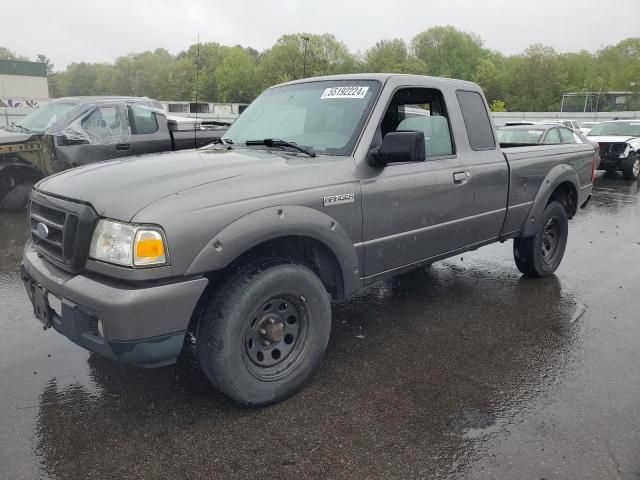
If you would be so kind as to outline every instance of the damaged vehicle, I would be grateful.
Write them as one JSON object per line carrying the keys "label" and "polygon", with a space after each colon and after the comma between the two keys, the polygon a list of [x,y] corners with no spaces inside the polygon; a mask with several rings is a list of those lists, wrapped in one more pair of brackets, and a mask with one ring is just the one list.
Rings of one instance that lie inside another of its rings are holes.
{"label": "damaged vehicle", "polygon": [[35,182],[45,177],[70,168],[109,159],[141,154],[201,147],[217,139],[227,129],[222,125],[204,129],[201,123],[188,118],[167,118],[160,102],[144,97],[68,97],[54,100],[17,122],[0,129],[0,210],[18,211],[26,207],[30,190]]}
{"label": "damaged vehicle", "polygon": [[265,405],[284,399],[301,389],[319,366],[331,334],[331,301],[345,299],[376,282],[491,243],[512,240],[515,266],[528,277],[549,277],[560,266],[568,241],[569,221],[590,198],[596,158],[592,144],[581,143],[500,148],[484,96],[478,84],[459,80],[399,74],[352,74],[304,79],[275,86],[265,91],[243,112],[217,144],[195,150],[113,160],[64,172],[40,181],[32,190],[29,209],[31,237],[25,246],[20,273],[37,319],[77,344],[104,357],[144,367],[174,364],[185,347],[193,347],[204,374],[218,390],[243,405]]}
{"label": "damaged vehicle", "polygon": [[600,168],[605,170],[609,174],[614,174],[618,171],[622,172],[624,178],[632,180],[640,178],[640,120],[616,120],[602,122],[592,128],[587,137],[590,141],[598,143],[601,159]]}

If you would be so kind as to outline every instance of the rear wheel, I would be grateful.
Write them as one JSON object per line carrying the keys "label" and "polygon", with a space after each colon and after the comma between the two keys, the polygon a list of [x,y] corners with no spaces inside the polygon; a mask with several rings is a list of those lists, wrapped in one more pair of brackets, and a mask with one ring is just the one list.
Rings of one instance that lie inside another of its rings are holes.
{"label": "rear wheel", "polygon": [[533,277],[545,277],[553,274],[560,264],[566,248],[568,235],[568,221],[565,209],[559,202],[551,202],[544,210],[538,231],[533,237],[514,239],[514,257],[517,267],[523,274]]}
{"label": "rear wheel", "polygon": [[637,153],[632,153],[626,163],[624,168],[622,169],[623,177],[631,180],[640,178],[640,155]]}
{"label": "rear wheel", "polygon": [[272,264],[249,266],[229,278],[215,295],[207,301],[199,319],[197,338],[197,351],[200,364],[206,376],[217,389],[241,404],[252,406],[267,405],[284,399],[297,392],[311,376],[321,361],[329,339],[331,320],[331,312],[329,296],[319,278],[309,269],[300,265]]}

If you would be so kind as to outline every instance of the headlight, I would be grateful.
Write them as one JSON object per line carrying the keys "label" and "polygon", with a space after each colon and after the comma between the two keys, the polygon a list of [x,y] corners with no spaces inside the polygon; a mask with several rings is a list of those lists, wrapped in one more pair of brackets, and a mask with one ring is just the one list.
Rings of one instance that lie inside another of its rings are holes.
{"label": "headlight", "polygon": [[160,228],[141,225],[128,224],[110,220],[103,219],[98,222],[93,235],[89,254],[91,258],[98,260],[125,266],[154,266],[167,264],[166,247],[163,234]]}

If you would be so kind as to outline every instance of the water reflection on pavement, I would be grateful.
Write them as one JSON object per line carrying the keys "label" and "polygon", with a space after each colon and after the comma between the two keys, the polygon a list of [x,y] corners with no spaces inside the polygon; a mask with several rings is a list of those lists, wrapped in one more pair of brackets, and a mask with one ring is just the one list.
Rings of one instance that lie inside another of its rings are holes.
{"label": "water reflection on pavement", "polygon": [[307,389],[284,403],[257,410],[239,408],[213,390],[199,371],[193,350],[189,345],[177,366],[147,370],[117,364],[88,353],[52,331],[43,332],[34,319],[17,271],[27,227],[24,216],[0,216],[0,431],[0,478],[426,478],[632,478],[640,474],[640,366],[637,286],[640,282],[640,208],[638,182],[599,178],[592,203],[570,223],[569,247],[557,276],[542,280],[523,279],[513,265],[510,243],[491,246],[376,285],[349,300],[334,305],[333,332],[325,362]]}

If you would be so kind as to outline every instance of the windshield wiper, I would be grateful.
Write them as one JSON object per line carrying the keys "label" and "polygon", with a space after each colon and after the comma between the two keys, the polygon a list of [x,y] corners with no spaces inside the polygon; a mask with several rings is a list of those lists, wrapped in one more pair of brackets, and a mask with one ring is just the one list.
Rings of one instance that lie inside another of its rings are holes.
{"label": "windshield wiper", "polygon": [[10,126],[16,127],[26,133],[30,133],[30,130],[27,128],[17,123],[13,122],[11,122]]}
{"label": "windshield wiper", "polygon": [[309,149],[300,146],[295,143],[279,139],[268,138],[261,140],[249,140],[244,143],[248,146],[257,145],[263,145],[269,147],[286,147],[291,148],[307,155],[310,157],[316,157],[316,153]]}

